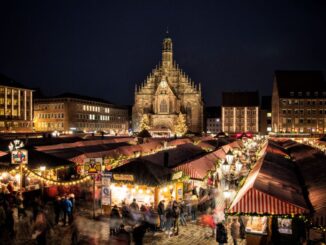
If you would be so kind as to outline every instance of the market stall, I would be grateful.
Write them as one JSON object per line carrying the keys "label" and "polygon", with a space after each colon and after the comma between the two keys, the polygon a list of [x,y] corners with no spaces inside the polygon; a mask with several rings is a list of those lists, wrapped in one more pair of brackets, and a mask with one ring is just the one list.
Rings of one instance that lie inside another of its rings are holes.
{"label": "market stall", "polygon": [[[247,242],[250,244],[260,244],[269,240],[273,240],[275,244],[288,244],[289,240],[294,241],[298,241],[300,236],[304,235],[304,230],[303,221],[309,212],[306,202],[303,195],[302,190],[297,178],[293,163],[282,155],[275,154],[267,151],[265,156],[259,159],[248,176],[245,182],[238,192],[228,209],[228,214],[230,217],[235,216],[239,216],[242,220],[245,226],[247,234]],[[303,234],[297,231],[303,230]]]}

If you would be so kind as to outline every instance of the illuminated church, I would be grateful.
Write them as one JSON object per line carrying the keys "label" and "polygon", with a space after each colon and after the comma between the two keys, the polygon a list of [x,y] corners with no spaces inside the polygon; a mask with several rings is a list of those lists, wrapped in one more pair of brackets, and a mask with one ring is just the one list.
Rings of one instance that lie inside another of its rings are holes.
{"label": "illuminated church", "polygon": [[132,117],[133,129],[136,133],[140,131],[140,122],[144,114],[148,114],[150,128],[150,132],[155,134],[174,134],[174,128],[180,111],[184,116],[189,131],[196,133],[201,133],[203,129],[203,104],[201,92],[201,85],[196,85],[178,66],[173,59],[173,45],[171,37],[167,37],[163,40],[162,55],[162,62],[150,73],[145,82],[135,87],[135,101],[132,110]]}

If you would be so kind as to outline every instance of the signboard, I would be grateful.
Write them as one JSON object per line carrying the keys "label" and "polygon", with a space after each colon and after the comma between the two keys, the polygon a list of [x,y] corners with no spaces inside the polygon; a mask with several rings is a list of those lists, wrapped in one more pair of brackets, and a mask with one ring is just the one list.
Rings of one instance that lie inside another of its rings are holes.
{"label": "signboard", "polygon": [[86,174],[97,174],[101,173],[102,162],[102,158],[86,158],[84,161],[84,170]]}
{"label": "signboard", "polygon": [[174,173],[172,176],[171,180],[176,180],[182,178],[183,174],[183,172],[181,171],[177,171],[179,172]]}
{"label": "signboard", "polygon": [[244,216],[246,217],[242,217],[245,227],[245,231],[249,233],[257,234],[261,234],[266,235],[267,233],[267,229],[266,231],[267,225],[267,216]]}
{"label": "signboard", "polygon": [[134,177],[133,175],[123,174],[113,174],[113,179],[117,181],[134,181]]}
{"label": "signboard", "polygon": [[292,221],[291,219],[281,218],[276,219],[278,220],[278,229],[279,233],[283,234],[287,234],[291,235],[292,233]]}
{"label": "signboard", "polygon": [[14,164],[27,164],[28,162],[28,155],[27,150],[23,150],[19,149],[17,150],[13,150],[11,153],[11,163]]}
{"label": "signboard", "polygon": [[101,201],[102,205],[111,205],[111,193],[110,186],[112,175],[112,173],[106,173],[102,174],[102,196]]}

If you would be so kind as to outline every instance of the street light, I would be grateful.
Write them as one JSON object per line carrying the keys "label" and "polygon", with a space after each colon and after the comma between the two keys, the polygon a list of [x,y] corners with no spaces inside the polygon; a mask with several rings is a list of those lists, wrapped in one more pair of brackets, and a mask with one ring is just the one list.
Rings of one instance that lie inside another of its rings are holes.
{"label": "street light", "polygon": [[229,150],[226,155],[226,160],[228,164],[232,164],[234,159],[234,156],[232,152],[230,151],[232,150]]}
{"label": "street light", "polygon": [[235,164],[236,173],[237,171],[238,173],[242,171],[241,170],[243,166],[243,165],[239,159],[238,159],[236,163]]}
{"label": "street light", "polygon": [[222,169],[222,171],[224,175],[228,175],[230,172],[231,166],[225,161],[223,161],[223,163],[221,167]]}

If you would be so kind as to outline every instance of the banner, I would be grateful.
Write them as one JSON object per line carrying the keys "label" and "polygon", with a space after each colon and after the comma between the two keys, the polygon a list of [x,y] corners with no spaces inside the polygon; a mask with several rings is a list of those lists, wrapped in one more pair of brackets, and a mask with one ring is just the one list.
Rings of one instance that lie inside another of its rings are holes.
{"label": "banner", "polygon": [[85,174],[100,174],[102,169],[102,158],[86,158],[84,161],[84,168]]}

